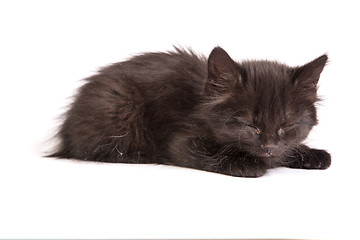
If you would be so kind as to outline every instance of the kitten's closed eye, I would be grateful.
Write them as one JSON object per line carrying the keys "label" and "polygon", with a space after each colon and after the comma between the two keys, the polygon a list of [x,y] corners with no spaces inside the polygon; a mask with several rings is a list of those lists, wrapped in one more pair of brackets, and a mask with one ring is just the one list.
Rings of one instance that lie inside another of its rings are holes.
{"label": "kitten's closed eye", "polygon": [[261,130],[258,128],[250,124],[247,124],[246,126],[251,129],[252,129],[252,130],[256,135],[260,135],[261,134]]}
{"label": "kitten's closed eye", "polygon": [[279,132],[277,132],[280,137],[282,137],[288,132],[294,129],[297,125],[297,123],[292,123],[294,124],[290,124],[282,127],[277,131]]}
{"label": "kitten's closed eye", "polygon": [[252,124],[247,122],[247,121],[240,117],[234,117],[234,122],[237,124],[241,125],[245,128],[247,128],[251,130],[254,134],[259,135],[261,134],[261,130],[257,127]]}

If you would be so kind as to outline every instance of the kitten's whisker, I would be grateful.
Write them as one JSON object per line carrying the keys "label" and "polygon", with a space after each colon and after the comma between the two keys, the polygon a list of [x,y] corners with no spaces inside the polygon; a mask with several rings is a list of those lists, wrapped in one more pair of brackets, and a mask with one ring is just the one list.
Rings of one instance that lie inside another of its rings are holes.
{"label": "kitten's whisker", "polygon": [[117,135],[112,136],[108,136],[108,138],[122,138],[128,135],[128,133],[124,133],[126,134],[115,136]]}
{"label": "kitten's whisker", "polygon": [[117,145],[115,145],[114,150],[115,150],[120,154],[118,155],[123,156],[123,152],[119,151],[117,147]]}
{"label": "kitten's whisker", "polygon": [[94,152],[93,150],[94,153],[100,149],[100,148],[111,145],[111,143],[107,144],[99,145],[99,146],[95,148]]}

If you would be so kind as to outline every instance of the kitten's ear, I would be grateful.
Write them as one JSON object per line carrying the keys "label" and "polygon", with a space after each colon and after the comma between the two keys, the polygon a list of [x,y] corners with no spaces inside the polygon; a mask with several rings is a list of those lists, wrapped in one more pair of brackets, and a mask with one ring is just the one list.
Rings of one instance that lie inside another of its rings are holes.
{"label": "kitten's ear", "polygon": [[226,51],[219,47],[215,47],[212,51],[209,56],[208,61],[208,83],[206,89],[208,93],[217,95],[222,94],[228,92],[229,88],[236,82],[234,81],[240,81],[240,76],[239,67],[231,58]]}
{"label": "kitten's ear", "polygon": [[328,58],[329,57],[325,54],[308,63],[300,67],[298,67],[294,69],[293,80],[295,84],[300,84],[305,87],[312,88],[317,88],[317,84],[320,77],[320,75],[324,68],[327,62]]}

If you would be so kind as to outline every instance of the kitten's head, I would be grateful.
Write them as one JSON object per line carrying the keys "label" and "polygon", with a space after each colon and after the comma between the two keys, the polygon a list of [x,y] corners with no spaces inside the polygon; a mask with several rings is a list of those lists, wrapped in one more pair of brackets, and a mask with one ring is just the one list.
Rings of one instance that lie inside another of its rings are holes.
{"label": "kitten's head", "polygon": [[316,92],[318,79],[327,61],[328,56],[324,55],[300,67],[290,67],[273,61],[249,61],[241,63],[234,62],[224,50],[218,47],[211,52],[208,61],[208,81],[205,89],[207,100],[203,107],[205,118],[217,141],[226,144],[236,145],[241,149],[256,156],[277,158],[289,152],[306,138],[313,126],[317,124],[317,120],[315,104],[318,100]]}

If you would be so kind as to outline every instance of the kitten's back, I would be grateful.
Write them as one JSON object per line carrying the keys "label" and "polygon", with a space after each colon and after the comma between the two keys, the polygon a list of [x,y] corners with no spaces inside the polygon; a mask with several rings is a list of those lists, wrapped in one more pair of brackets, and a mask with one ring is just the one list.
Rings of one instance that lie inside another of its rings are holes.
{"label": "kitten's back", "polygon": [[137,56],[125,62],[117,63],[103,69],[96,75],[86,79],[87,83],[79,89],[79,93],[66,115],[58,135],[60,139],[60,146],[57,152],[50,156],[54,157],[116,162],[145,162],[149,159],[160,159],[160,155],[164,154],[168,140],[181,126],[181,121],[190,114],[193,108],[199,100],[207,75],[206,58],[197,56],[191,51],[176,49],[176,52],[160,53],[148,53]]}

